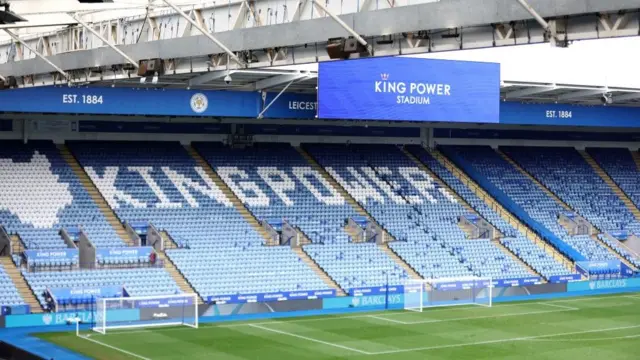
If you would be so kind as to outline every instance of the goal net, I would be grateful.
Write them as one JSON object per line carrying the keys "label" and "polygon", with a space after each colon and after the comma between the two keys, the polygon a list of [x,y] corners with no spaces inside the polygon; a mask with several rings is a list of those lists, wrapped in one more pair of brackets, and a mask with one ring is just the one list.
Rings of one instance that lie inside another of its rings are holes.
{"label": "goal net", "polygon": [[488,307],[492,307],[492,291],[493,287],[491,278],[471,277],[461,277],[457,278],[448,278],[411,280],[407,280],[404,285],[404,306],[405,310],[422,312],[423,308],[430,307],[466,305],[478,305]]}
{"label": "goal net", "polygon": [[93,330],[104,335],[110,329],[139,328],[161,326],[176,326],[181,325],[198,328],[198,301],[197,294],[177,294],[176,295],[137,297],[103,298],[96,299],[95,319]]}

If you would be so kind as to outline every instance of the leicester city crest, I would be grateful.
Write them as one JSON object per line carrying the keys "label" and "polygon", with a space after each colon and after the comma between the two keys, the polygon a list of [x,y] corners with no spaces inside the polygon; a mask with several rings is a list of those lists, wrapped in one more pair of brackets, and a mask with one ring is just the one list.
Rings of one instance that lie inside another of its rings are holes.
{"label": "leicester city crest", "polygon": [[205,112],[208,106],[208,100],[207,98],[204,94],[200,93],[195,93],[191,98],[190,100],[190,104],[192,111],[199,114]]}

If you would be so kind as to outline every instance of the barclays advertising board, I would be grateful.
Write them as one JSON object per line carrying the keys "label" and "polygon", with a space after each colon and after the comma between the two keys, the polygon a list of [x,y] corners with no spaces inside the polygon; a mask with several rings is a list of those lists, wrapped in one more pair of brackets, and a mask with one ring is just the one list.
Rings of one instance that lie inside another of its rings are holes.
{"label": "barclays advertising board", "polygon": [[346,61],[324,62],[319,64],[318,83],[318,116],[322,119],[402,120],[409,121],[459,122],[499,123],[500,101],[500,65],[495,63],[485,63],[427,59],[390,57]]}
{"label": "barclays advertising board", "polygon": [[[62,325],[66,325],[68,319],[77,317],[80,318],[83,323],[93,323],[93,313],[88,311],[81,311],[79,312],[51,313],[23,315],[11,315],[5,317],[5,327],[9,328],[37,326]],[[138,309],[125,309],[121,310],[110,310],[109,315],[110,319],[114,321],[119,321],[126,322],[139,320],[140,314]]]}
{"label": "barclays advertising board", "polygon": [[568,291],[573,292],[594,291],[636,289],[640,289],[640,278],[629,278],[625,279],[617,279],[594,281],[588,281],[576,282],[568,283]]}

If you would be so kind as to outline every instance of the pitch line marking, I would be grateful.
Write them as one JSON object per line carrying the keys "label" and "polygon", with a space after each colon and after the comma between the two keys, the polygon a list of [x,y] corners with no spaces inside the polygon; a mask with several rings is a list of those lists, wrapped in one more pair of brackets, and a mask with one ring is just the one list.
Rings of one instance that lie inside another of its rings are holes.
{"label": "pitch line marking", "polygon": [[545,342],[563,342],[561,343],[569,342],[602,341],[622,340],[640,338],[640,334],[635,334],[637,335],[632,335],[613,337],[592,338],[584,339],[532,339],[528,341]]}
{"label": "pitch line marking", "polygon": [[381,316],[370,315],[367,317],[371,318],[384,321],[390,322],[403,325],[407,325],[408,323],[404,321],[392,319]]}
{"label": "pitch line marking", "polygon": [[527,312],[507,314],[495,315],[488,315],[469,317],[465,317],[446,319],[434,319],[414,321],[401,321],[389,319],[386,319],[382,317],[376,317],[378,318],[392,322],[397,323],[404,325],[413,325],[422,324],[437,323],[452,322],[468,320],[483,319],[487,319],[507,317],[511,317],[531,315],[541,314],[556,313],[561,313],[580,310],[576,308],[568,309],[562,309],[556,310],[546,310]]}
{"label": "pitch line marking", "polygon": [[373,353],[357,349],[342,345],[328,342],[308,337],[288,332],[274,329],[262,326],[255,324],[246,324],[248,326],[266,331],[277,333],[283,335],[294,337],[305,340],[318,343],[325,345],[342,349],[366,355],[372,355]]}
{"label": "pitch line marking", "polygon": [[78,337],[82,338],[83,339],[103,346],[120,352],[134,357],[143,360],[152,360],[149,358],[147,358],[136,354],[125,350],[102,342],[88,337],[89,336],[83,336],[79,335]]}
{"label": "pitch line marking", "polygon": [[540,302],[539,304],[541,305],[563,309],[575,311],[575,310],[579,310],[579,308],[562,305],[560,305],[552,303],[548,303]]}
{"label": "pitch line marking", "polygon": [[486,345],[502,343],[524,341],[528,341],[547,338],[557,336],[562,336],[577,335],[610,331],[633,329],[640,328],[640,325],[632,325],[634,326],[629,326],[610,328],[592,330],[573,332],[560,333],[534,336],[523,337],[492,340],[476,342],[445,345],[416,348],[392,350],[370,353],[370,355],[377,355],[392,354],[408,352],[445,349],[452,348],[467,347],[471,346]]}

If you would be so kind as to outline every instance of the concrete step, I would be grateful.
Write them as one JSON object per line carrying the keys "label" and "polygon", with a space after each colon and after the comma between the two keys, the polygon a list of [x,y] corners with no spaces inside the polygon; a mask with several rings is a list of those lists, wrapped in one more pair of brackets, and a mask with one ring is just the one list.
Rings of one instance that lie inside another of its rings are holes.
{"label": "concrete step", "polygon": [[500,150],[496,149],[495,151],[505,160],[509,163],[516,169],[531,180],[535,184],[542,190],[550,197],[552,198],[560,205],[566,210],[573,211],[571,207],[561,199],[554,193],[523,168],[506,154]]}
{"label": "concrete step", "polygon": [[16,234],[12,234],[14,235],[10,235],[10,239],[12,251],[17,254],[23,253],[25,249],[24,244],[21,238]]}
{"label": "concrete step", "polygon": [[[196,290],[192,286],[175,265],[169,258],[164,251],[158,251],[158,258],[164,262],[164,267],[165,269],[179,286],[182,292],[187,293],[197,294]],[[198,294],[198,304],[203,304],[204,302],[201,296]]]}
{"label": "concrete step", "polygon": [[70,151],[68,147],[63,144],[59,144],[58,147],[60,153],[81,183],[87,191],[89,195],[103,215],[115,231],[118,236],[122,239],[124,243],[130,246],[134,245],[133,240],[128,235],[124,229],[124,227],[99,190],[89,177],[84,169]]}
{"label": "concrete step", "polygon": [[[454,197],[457,201],[460,204],[469,212],[481,217],[483,217],[468,203],[443,180],[438,176],[425,164],[407,150],[403,148],[403,151],[420,169],[424,171],[432,177],[435,181],[437,183]],[[467,228],[460,226],[463,231],[470,237],[471,235],[472,229]],[[494,228],[495,232],[498,236],[497,237],[501,235],[498,230]]]}
{"label": "concrete step", "polygon": [[622,201],[628,209],[636,218],[636,220],[640,221],[640,211],[629,197],[619,187],[613,180],[600,166],[591,156],[587,151],[581,150],[580,153],[588,164],[595,170],[602,179],[613,191]]}
{"label": "concrete step", "polygon": [[178,248],[177,244],[175,242],[171,236],[164,230],[159,232],[162,238],[165,250]]}
{"label": "concrete step", "polygon": [[630,269],[638,269],[638,267],[637,267],[630,262],[625,258],[616,252],[616,250],[600,239],[599,239],[597,235],[591,235],[592,239],[599,243],[617,256],[621,262],[625,263]]}
{"label": "concrete step", "polygon": [[30,305],[31,311],[33,313],[42,313],[43,309],[40,303],[35,295],[33,291],[20,271],[15,265],[10,257],[0,257],[0,262],[10,278],[14,284],[20,295],[26,304]]}
{"label": "concrete step", "polygon": [[416,271],[398,255],[386,244],[378,245],[378,247],[390,257],[395,263],[403,268],[409,275],[413,279],[417,280],[422,278],[417,271]]}
{"label": "concrete step", "polygon": [[498,202],[451,161],[438,151],[433,150],[430,154],[471,190],[491,208],[507,222],[514,227],[528,239],[541,248],[551,256],[565,266],[571,272],[575,271],[575,266],[573,262],[558,251],[545,241],[526,225],[509,212]]}
{"label": "concrete step", "polygon": [[209,163],[190,145],[186,145],[185,148],[189,154],[204,171],[209,177],[220,189],[227,197],[238,211],[249,224],[261,234],[266,243],[270,242],[267,231],[258,231],[263,228],[257,218],[248,210],[244,204],[215,171]]}
{"label": "concrete step", "polygon": [[[364,209],[359,202],[349,194],[347,190],[345,189],[308,153],[302,147],[296,147],[296,149],[312,168],[318,172],[323,178],[327,180],[332,187],[338,191],[338,192],[355,211],[357,213],[362,216],[366,216],[371,221],[377,223],[376,219]],[[387,241],[396,241],[385,229],[384,234],[385,239],[390,239]],[[381,225],[380,228],[384,228]]]}
{"label": "concrete step", "polygon": [[497,247],[504,253],[512,257],[512,259],[518,263],[530,272],[532,276],[537,276],[543,279],[543,282],[547,283],[542,274],[538,272],[510,250],[510,249],[503,245],[499,240],[492,241],[492,243]]}
{"label": "concrete step", "polygon": [[632,157],[637,167],[638,171],[640,171],[640,152],[638,151],[631,151]]}
{"label": "concrete step", "polygon": [[340,287],[317,263],[301,248],[292,248],[292,249],[300,259],[312,269],[317,275],[320,278],[325,282],[325,284],[331,288],[336,290],[337,296],[344,296],[347,294]]}

